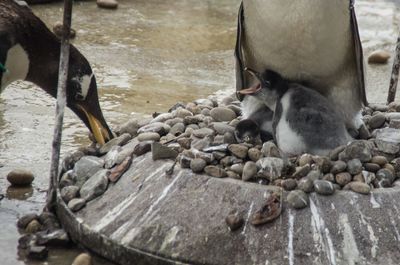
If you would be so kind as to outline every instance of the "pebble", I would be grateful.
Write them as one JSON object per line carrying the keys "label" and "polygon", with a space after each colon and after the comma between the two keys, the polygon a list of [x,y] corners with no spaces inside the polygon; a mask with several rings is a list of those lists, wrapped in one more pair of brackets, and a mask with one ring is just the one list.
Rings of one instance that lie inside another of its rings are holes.
{"label": "pebble", "polygon": [[242,159],[247,157],[248,149],[246,146],[239,144],[232,144],[228,146],[228,148],[231,153],[239,158],[243,158]]}
{"label": "pebble", "polygon": [[314,188],[317,193],[323,195],[332,195],[335,191],[334,185],[330,182],[325,180],[315,180],[314,183]]}
{"label": "pebble", "polygon": [[244,164],[242,163],[235,163],[237,164],[233,164],[230,168],[230,170],[240,175],[242,175],[244,167]]}
{"label": "pebble", "polygon": [[155,162],[155,160],[164,159],[174,159],[178,156],[178,152],[173,149],[163,145],[157,142],[153,142],[151,146],[152,154],[152,158]]}
{"label": "pebble", "polygon": [[295,179],[288,178],[290,179],[286,179],[282,180],[281,184],[282,188],[283,188],[287,191],[291,191],[295,189],[297,187],[297,183]]}
{"label": "pebble", "polygon": [[26,226],[25,231],[27,233],[32,234],[37,232],[40,231],[41,228],[41,224],[37,221],[39,220],[34,219]]}
{"label": "pebble", "polygon": [[234,172],[229,170],[225,171],[227,172],[227,176],[230,178],[237,179],[241,179],[241,176]]}
{"label": "pebble", "polygon": [[296,167],[295,171],[292,175],[293,178],[299,179],[307,175],[311,170],[311,166],[308,164],[306,164],[303,166]]}
{"label": "pebble", "polygon": [[152,142],[140,142],[134,147],[133,154],[137,156],[140,156],[145,154],[151,150],[151,146]]}
{"label": "pebble", "polygon": [[322,173],[326,173],[330,172],[331,166],[332,168],[332,164],[331,160],[327,157],[323,156],[313,156],[313,160],[318,168],[320,169]]}
{"label": "pebble", "polygon": [[119,126],[115,132],[119,135],[121,135],[127,133],[131,135],[132,137],[136,137],[137,136],[137,132],[139,128],[139,125],[137,120],[135,119],[131,119]]}
{"label": "pebble", "polygon": [[178,136],[185,132],[186,127],[185,126],[183,123],[177,123],[173,125],[170,130],[170,133],[175,136]]}
{"label": "pebble", "polygon": [[280,158],[270,157],[264,157],[266,158],[262,158],[256,162],[257,167],[260,168],[261,174],[260,176],[263,177],[267,178],[271,182],[279,178],[283,175],[285,165],[284,161]]}
{"label": "pebble", "polygon": [[330,181],[330,182],[334,183],[335,181],[335,175],[332,173],[327,173],[329,174],[325,174],[322,178],[324,180]]}
{"label": "pebble", "polygon": [[358,159],[352,159],[347,162],[347,170],[350,174],[355,175],[361,173],[363,168],[362,165],[361,161]]}
{"label": "pebble", "polygon": [[229,132],[226,132],[224,135],[224,143],[230,144],[234,144],[238,142],[237,141],[233,133]]}
{"label": "pebble", "polygon": [[168,134],[171,128],[170,126],[164,123],[160,122],[153,122],[155,123],[151,123],[140,128],[138,130],[139,135],[143,133],[150,132],[156,133],[160,135],[161,136]]}
{"label": "pebble", "polygon": [[287,201],[290,207],[297,209],[301,209],[307,207],[309,204],[309,200],[308,196],[304,191],[300,190],[294,190],[290,192],[287,197]]}
{"label": "pebble", "polygon": [[374,163],[377,164],[382,167],[383,166],[388,163],[388,161],[386,157],[384,156],[375,156],[371,159],[370,163]]}
{"label": "pebble", "polygon": [[110,9],[116,9],[118,7],[118,3],[117,0],[97,0],[97,5],[99,8]]}
{"label": "pebble", "polygon": [[229,121],[230,121],[236,118],[236,113],[230,109],[225,107],[216,107],[211,110],[210,114],[213,119],[218,122]]}
{"label": "pebble", "polygon": [[104,158],[105,164],[105,168],[110,169],[108,168],[112,168],[115,165],[119,152],[123,149],[119,146],[113,146],[110,151],[106,154]]}
{"label": "pebble", "polygon": [[384,125],[384,124],[386,120],[386,116],[385,115],[381,113],[378,113],[371,117],[368,124],[370,128],[371,129],[375,129],[379,128]]}
{"label": "pebble", "polygon": [[92,258],[89,254],[85,253],[81,253],[83,254],[79,254],[73,261],[71,265],[92,265]]}
{"label": "pebble", "polygon": [[377,147],[379,151],[389,154],[393,154],[393,155],[397,154],[400,150],[400,129],[386,128],[382,128],[384,129],[377,129],[376,132],[376,137],[375,142]]}
{"label": "pebble", "polygon": [[67,203],[74,198],[78,197],[80,188],[77,186],[68,186],[61,189],[61,198]]}
{"label": "pebble", "polygon": [[18,219],[17,223],[17,227],[21,229],[25,229],[28,224],[33,220],[37,219],[40,217],[35,213],[31,213],[27,214]]}
{"label": "pebble", "polygon": [[332,167],[330,171],[330,173],[335,174],[337,174],[346,170],[347,166],[346,162],[339,160],[334,162]]}
{"label": "pebble", "polygon": [[84,152],[77,150],[79,151],[74,152],[70,154],[67,154],[64,158],[62,162],[62,167],[64,171],[72,170],[76,162],[80,160],[85,154]]}
{"label": "pebble", "polygon": [[36,234],[37,237],[36,242],[38,245],[55,246],[66,246],[70,244],[71,242],[68,235],[65,231],[64,229],[56,229],[56,230],[49,232],[51,231],[44,231],[37,233]]}
{"label": "pebble", "polygon": [[146,132],[144,133],[140,133],[137,138],[137,140],[141,142],[148,141],[159,141],[161,137],[160,136],[158,133],[154,132]]}
{"label": "pebble", "polygon": [[366,171],[362,171],[363,179],[364,177],[364,182],[367,184],[371,184],[376,178],[376,174],[371,172]]}
{"label": "pebble", "polygon": [[78,211],[83,208],[86,204],[86,203],[85,199],[79,198],[75,198],[68,202],[68,208],[72,210],[71,211],[75,212]]}
{"label": "pebble", "polygon": [[362,194],[369,194],[371,189],[370,186],[364,183],[360,182],[351,182],[350,185],[350,189],[355,192]]}
{"label": "pebble", "polygon": [[377,164],[373,163],[365,163],[364,166],[365,170],[376,173],[380,168],[381,167]]}
{"label": "pebble", "polygon": [[394,176],[390,170],[386,169],[381,169],[376,173],[376,177],[379,182],[379,187],[391,187],[391,186],[394,181]]}
{"label": "pebble", "polygon": [[329,158],[333,161],[335,161],[339,159],[339,154],[344,151],[344,150],[346,147],[347,146],[343,145],[341,146],[340,146],[330,151],[329,156]]}
{"label": "pebble", "polygon": [[220,178],[228,177],[227,176],[227,174],[225,170],[220,167],[211,165],[204,167],[204,171],[209,175],[213,177]]}
{"label": "pebble", "polygon": [[386,64],[391,56],[389,52],[382,50],[377,50],[373,52],[368,56],[368,63],[371,64]]}
{"label": "pebble", "polygon": [[190,167],[193,172],[198,173],[202,172],[206,166],[207,165],[206,161],[200,158],[195,158],[190,161]]}
{"label": "pebble", "polygon": [[235,129],[234,127],[222,122],[215,122],[212,124],[212,128],[217,132],[217,134],[223,135],[228,132],[233,133],[234,133]]}
{"label": "pebble", "polygon": [[86,202],[87,202],[101,195],[106,191],[108,185],[109,179],[108,181],[108,176],[111,172],[108,170],[104,169],[99,171],[87,180],[83,185],[80,190],[80,194],[82,198],[86,200]]}
{"label": "pebble", "polygon": [[310,180],[312,179],[305,177],[307,178],[304,178],[300,179],[297,185],[297,188],[302,191],[308,193],[312,192],[314,189],[314,185],[313,180]]}
{"label": "pebble", "polygon": [[395,175],[396,172],[394,166],[388,163],[384,165],[383,168],[387,169],[393,173],[391,174]]}
{"label": "pebble", "polygon": [[200,129],[194,130],[192,134],[196,137],[201,138],[205,138],[203,137],[209,136],[214,134],[214,131],[212,129],[206,128],[202,128]]}
{"label": "pebble", "polygon": [[352,178],[351,174],[350,174],[347,172],[341,172],[343,173],[338,173],[335,177],[336,183],[343,187],[344,186],[350,182],[351,182]]}
{"label": "pebble", "polygon": [[371,151],[373,147],[372,143],[366,140],[356,140],[351,143],[347,146],[345,148],[339,155],[339,159],[345,161],[351,160],[352,159],[357,158],[362,162],[368,162],[372,159]]}
{"label": "pebble", "polygon": [[17,170],[13,170],[7,174],[7,179],[12,185],[17,186],[27,186],[31,185],[34,179],[34,176],[32,172],[25,170],[19,169],[15,169]]}
{"label": "pebble", "polygon": [[130,134],[126,133],[125,132],[124,134],[112,139],[103,145],[99,150],[100,155],[108,153],[111,149],[112,147],[117,145],[120,146],[125,145],[132,137]]}
{"label": "pebble", "polygon": [[191,147],[192,140],[191,138],[183,137],[184,138],[179,138],[177,141],[180,146],[185,149],[190,149]]}
{"label": "pebble", "polygon": [[245,181],[247,181],[255,177],[257,173],[257,168],[256,163],[252,162],[254,161],[249,161],[247,162],[246,162],[243,168],[242,176],[242,180]]}
{"label": "pebble", "polygon": [[110,170],[110,174],[108,175],[108,179],[112,182],[114,183],[118,181],[121,176],[128,170],[133,160],[131,156],[127,156],[124,161],[121,162],[121,163]]}
{"label": "pebble", "polygon": [[322,176],[322,174],[320,170],[318,169],[314,169],[312,170],[308,173],[306,177],[312,180],[313,181],[321,178]]}
{"label": "pebble", "polygon": [[308,154],[302,154],[299,158],[298,163],[300,167],[302,167],[308,164],[309,165],[310,165],[314,162],[313,161],[312,155]]}
{"label": "pebble", "polygon": [[261,157],[262,154],[261,151],[256,148],[250,148],[248,151],[248,156],[253,162],[257,162]]}
{"label": "pebble", "polygon": [[265,142],[262,147],[261,152],[265,157],[276,157],[280,158],[282,157],[280,152],[277,146],[271,141],[267,141],[269,142]]}
{"label": "pebble", "polygon": [[73,170],[74,172],[74,176],[76,176],[76,181],[75,185],[79,187],[81,187],[86,180],[88,179],[100,170],[102,170],[105,163],[103,159],[93,156],[84,156],[76,163]]}
{"label": "pebble", "polygon": [[235,231],[242,227],[244,223],[244,219],[243,218],[239,213],[238,211],[235,211],[231,213],[225,218],[226,223],[231,231]]}

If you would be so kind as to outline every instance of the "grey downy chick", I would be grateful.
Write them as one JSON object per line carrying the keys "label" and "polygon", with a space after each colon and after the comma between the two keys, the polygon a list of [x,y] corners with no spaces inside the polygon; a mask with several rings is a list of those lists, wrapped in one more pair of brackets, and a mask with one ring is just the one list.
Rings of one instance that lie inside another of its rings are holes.
{"label": "grey downy chick", "polygon": [[273,124],[273,132],[275,140],[279,148],[288,155],[298,155],[304,153],[308,153],[316,155],[327,155],[329,151],[352,140],[345,126],[345,121],[343,117],[326,98],[314,90],[300,84],[288,82],[277,73],[273,71],[267,70],[261,75],[249,69],[247,70],[260,80],[260,84],[249,89],[248,94],[265,103],[265,105],[274,111]]}

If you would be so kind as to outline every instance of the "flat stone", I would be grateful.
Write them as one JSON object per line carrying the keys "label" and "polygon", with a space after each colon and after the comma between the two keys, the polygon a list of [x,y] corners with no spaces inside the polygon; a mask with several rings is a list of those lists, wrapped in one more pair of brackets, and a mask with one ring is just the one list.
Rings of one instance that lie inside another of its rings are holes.
{"label": "flat stone", "polygon": [[371,64],[386,64],[391,56],[389,52],[382,50],[377,50],[373,52],[368,56],[368,63]]}
{"label": "flat stone", "polygon": [[160,122],[153,122],[155,123],[151,123],[140,128],[138,131],[139,134],[144,133],[151,132],[159,134],[161,136],[168,134],[171,128],[170,126],[164,123]]}
{"label": "flat stone", "polygon": [[382,128],[384,129],[379,129],[377,130],[375,142],[379,151],[390,154],[395,154],[399,152],[400,148],[400,129],[386,128]]}
{"label": "flat stone", "polygon": [[284,159],[272,157],[264,157],[266,158],[262,158],[256,162],[257,167],[260,168],[260,176],[264,177],[271,181],[271,182],[281,177],[283,174],[285,170],[285,164],[283,160]]}
{"label": "flat stone", "polygon": [[166,159],[174,159],[178,156],[178,152],[171,148],[163,145],[157,142],[153,142],[151,146],[153,160]]}
{"label": "flat stone", "polygon": [[249,148],[245,146],[240,144],[232,144],[228,146],[229,151],[234,155],[242,159],[247,157],[248,149]]}
{"label": "flat stone", "polygon": [[343,187],[344,186],[350,182],[351,182],[352,178],[351,174],[350,174],[347,172],[340,172],[342,173],[338,173],[335,177],[336,183]]}
{"label": "flat stone", "polygon": [[137,140],[141,142],[150,141],[159,141],[161,137],[160,136],[158,133],[152,132],[146,132],[144,133],[140,133],[137,138]]}
{"label": "flat stone", "polygon": [[108,170],[104,169],[99,171],[94,175],[87,180],[83,185],[80,190],[80,194],[82,198],[86,200],[86,202],[87,202],[101,195],[106,191],[108,185],[109,179],[108,181],[108,176],[111,172]]}
{"label": "flat stone", "polygon": [[364,183],[360,182],[351,182],[350,185],[350,189],[355,192],[362,194],[369,194],[371,189],[370,186]]}
{"label": "flat stone", "polygon": [[117,155],[115,160],[115,164],[120,164],[128,157],[132,156],[132,155],[134,152],[137,145],[139,145],[140,144],[136,141],[132,140],[129,142],[121,148],[121,150]]}
{"label": "flat stone", "polygon": [[271,141],[267,141],[269,142],[265,142],[262,147],[261,152],[265,157],[276,157],[280,158],[282,157],[278,147]]}
{"label": "flat stone", "polygon": [[190,167],[193,172],[198,173],[202,172],[206,166],[207,164],[205,160],[200,158],[195,158],[190,161]]}
{"label": "flat stone", "polygon": [[347,162],[348,161],[352,159],[358,158],[361,162],[368,162],[372,159],[371,151],[374,147],[372,143],[366,140],[357,140],[355,141],[354,141],[348,145],[346,147],[339,155],[339,159]]}
{"label": "flat stone", "polygon": [[60,193],[63,200],[67,203],[74,198],[78,197],[80,188],[77,186],[68,186],[63,188],[62,188]]}
{"label": "flat stone", "polygon": [[97,5],[99,8],[110,9],[116,9],[118,7],[118,3],[117,0],[97,0]]}
{"label": "flat stone", "polygon": [[202,128],[200,129],[194,130],[193,133],[194,136],[200,138],[205,138],[203,137],[214,135],[214,131],[212,129],[206,128]]}
{"label": "flat stone", "polygon": [[30,186],[34,179],[34,176],[32,172],[25,170],[19,169],[15,169],[17,170],[13,170],[7,174],[7,179],[12,185],[17,186]]}
{"label": "flat stone", "polygon": [[117,158],[119,153],[122,149],[121,146],[113,146],[110,150],[105,156],[104,159],[105,163],[104,167],[107,169],[109,169],[113,167],[116,163]]}
{"label": "flat stone", "polygon": [[361,173],[363,168],[361,161],[358,159],[352,159],[347,162],[347,172],[353,175],[355,175]]}
{"label": "flat stone", "polygon": [[70,244],[71,242],[67,233],[62,229],[57,229],[57,230],[50,232],[44,231],[36,234],[37,238],[36,242],[38,245],[55,246],[66,246]]}
{"label": "flat stone", "polygon": [[112,139],[103,145],[99,150],[99,152],[101,155],[109,152],[113,146],[121,146],[127,143],[132,137],[130,134],[126,133],[125,133],[117,137]]}
{"label": "flat stone", "polygon": [[314,183],[314,189],[318,194],[325,195],[332,195],[335,191],[335,189],[332,183],[328,181],[324,180],[315,180]]}
{"label": "flat stone", "polygon": [[145,154],[150,151],[151,151],[152,142],[148,141],[146,142],[141,142],[137,144],[134,148],[133,154],[137,156],[140,156]]}
{"label": "flat stone", "polygon": [[85,199],[79,198],[75,198],[68,202],[68,208],[73,212],[79,211],[81,209],[86,205],[86,203]]}
{"label": "flat stone", "polygon": [[166,121],[174,118],[173,114],[168,112],[169,113],[162,113],[157,116],[150,121],[150,123],[157,123],[155,122],[164,123]]}
{"label": "flat stone", "polygon": [[81,187],[86,180],[102,169],[105,163],[103,159],[93,156],[85,156],[80,159],[75,165],[73,170],[76,177],[76,181],[75,185],[79,187]]}
{"label": "flat stone", "polygon": [[208,165],[210,166],[206,166],[204,170],[206,173],[207,174],[213,177],[220,178],[228,177],[227,176],[227,174],[225,170],[217,166]]}
{"label": "flat stone", "polygon": [[211,116],[215,121],[220,122],[226,121],[230,121],[236,118],[236,113],[230,109],[225,107],[216,107],[218,108],[213,108],[210,113]]}
{"label": "flat stone", "polygon": [[257,173],[257,168],[256,163],[253,162],[253,161],[249,161],[245,163],[242,174],[242,179],[243,181],[247,181],[255,177]]}
{"label": "flat stone", "polygon": [[92,258],[89,254],[85,253],[81,253],[83,254],[80,254],[73,260],[72,265],[92,265]]}
{"label": "flat stone", "polygon": [[123,161],[119,164],[111,169],[109,174],[108,177],[109,180],[114,183],[119,180],[119,179],[129,168],[132,162],[132,156],[127,156],[129,157],[126,157],[124,161]]}
{"label": "flat stone", "polygon": [[335,161],[333,164],[332,169],[331,167],[330,173],[335,174],[342,172],[346,170],[347,166],[346,162],[339,160],[340,161]]}
{"label": "flat stone", "polygon": [[289,193],[287,197],[287,201],[290,207],[297,209],[301,209],[307,207],[309,204],[309,200],[308,196],[304,191],[300,190],[294,190]]}

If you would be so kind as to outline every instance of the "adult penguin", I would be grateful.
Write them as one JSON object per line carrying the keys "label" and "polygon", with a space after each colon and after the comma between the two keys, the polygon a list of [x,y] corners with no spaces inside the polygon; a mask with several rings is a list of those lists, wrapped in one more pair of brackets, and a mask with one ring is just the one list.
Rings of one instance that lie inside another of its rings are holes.
{"label": "adult penguin", "polygon": [[[289,80],[302,83],[316,90],[326,97],[340,111],[344,118],[349,131],[355,131],[363,124],[361,118],[360,111],[363,105],[367,105],[365,90],[362,47],[360,41],[354,7],[354,0],[243,0],[239,11],[236,50],[235,48],[237,90],[241,90],[252,86],[257,80],[243,70],[248,67],[260,72],[267,70],[273,70]],[[258,110],[259,106],[251,96],[238,97],[242,100],[243,116],[246,118]]]}
{"label": "adult penguin", "polygon": [[[25,2],[15,0],[0,0],[0,91],[16,80],[27,80],[37,85],[55,98],[57,94],[57,87],[60,52],[60,41],[45,25],[39,18],[35,16]],[[94,135],[97,142],[103,144],[113,137],[112,133],[107,124],[104,118],[99,104],[96,80],[88,61],[75,47],[71,45],[70,50],[70,57],[67,84],[67,106],[81,119]]]}

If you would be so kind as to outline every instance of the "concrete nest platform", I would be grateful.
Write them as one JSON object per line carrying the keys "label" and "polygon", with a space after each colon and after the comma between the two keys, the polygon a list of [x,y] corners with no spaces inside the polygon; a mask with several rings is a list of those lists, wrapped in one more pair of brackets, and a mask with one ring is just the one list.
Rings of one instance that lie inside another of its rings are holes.
{"label": "concrete nest platform", "polygon": [[[173,164],[172,160],[152,160],[151,153],[134,158],[130,167],[117,182],[110,184],[104,194],[88,202],[84,208],[74,213],[67,207],[58,189],[57,213],[63,226],[73,239],[93,251],[119,264],[397,264],[400,259],[400,191],[398,187],[372,190],[369,195],[363,195],[348,191],[338,191],[332,196],[324,196],[311,193],[309,199],[310,207],[299,210],[289,208],[285,200],[287,193],[275,186],[261,185],[228,178],[221,179],[194,173],[187,169],[182,169],[177,165],[172,175],[165,173]],[[280,216],[272,222],[258,226],[251,225],[251,216],[262,207],[266,200],[273,193],[282,194],[282,211]],[[236,211],[243,217],[244,223],[238,230],[231,231],[226,223],[225,219],[232,211]]]}

